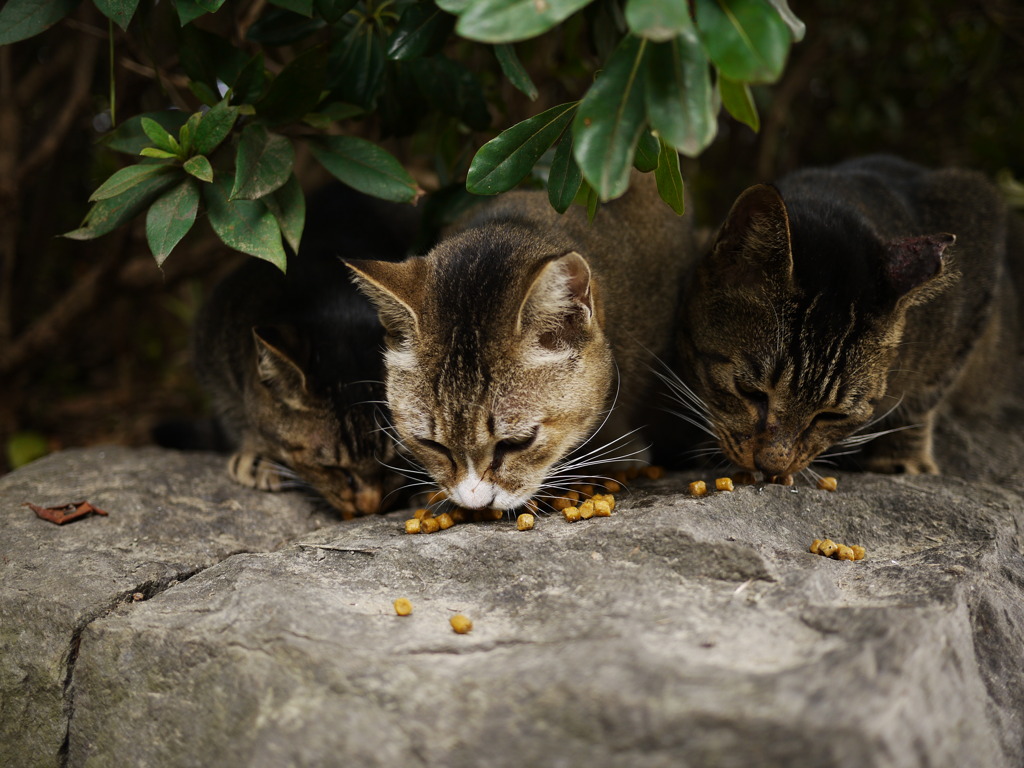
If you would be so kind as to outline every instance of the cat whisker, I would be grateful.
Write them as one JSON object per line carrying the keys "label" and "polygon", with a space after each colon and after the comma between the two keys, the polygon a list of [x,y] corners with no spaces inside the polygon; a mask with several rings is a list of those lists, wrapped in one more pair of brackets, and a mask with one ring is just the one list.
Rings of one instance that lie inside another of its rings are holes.
{"label": "cat whisker", "polygon": [[835,445],[844,447],[849,446],[859,446],[885,435],[922,426],[919,424],[910,424],[885,430],[864,434],[854,434],[837,442]]}

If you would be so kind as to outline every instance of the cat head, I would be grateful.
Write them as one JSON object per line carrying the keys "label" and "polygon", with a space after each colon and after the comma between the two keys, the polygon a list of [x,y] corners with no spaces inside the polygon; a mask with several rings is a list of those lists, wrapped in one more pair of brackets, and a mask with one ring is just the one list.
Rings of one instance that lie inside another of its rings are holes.
{"label": "cat head", "polygon": [[399,263],[349,261],[360,286],[376,305],[386,330],[387,399],[395,427],[404,445],[457,504],[468,509],[511,509],[526,503],[541,486],[553,465],[590,434],[606,407],[614,377],[614,365],[600,325],[595,284],[587,261],[579,254],[513,223],[491,223],[482,228],[468,230],[444,241],[429,254]]}
{"label": "cat head", "polygon": [[908,308],[933,296],[945,283],[944,253],[956,238],[944,233],[884,242],[857,217],[845,214],[841,206],[803,206],[794,216],[775,187],[760,184],[745,191],[734,204],[708,255],[701,261],[686,294],[680,337],[681,371],[706,408],[706,417],[725,455],[743,469],[771,476],[797,473],[827,449],[865,426],[877,412],[893,407],[898,400],[887,396],[887,382],[901,338]]}
{"label": "cat head", "polygon": [[375,404],[383,398],[383,385],[364,382],[319,381],[311,372],[313,354],[307,339],[288,326],[263,326],[253,329],[252,338],[257,352],[253,385],[246,388],[246,407],[252,424],[258,424],[259,453],[286,466],[299,484],[309,486],[346,517],[378,513],[383,499],[398,484],[381,463],[390,463],[394,456],[393,444],[380,427]]}

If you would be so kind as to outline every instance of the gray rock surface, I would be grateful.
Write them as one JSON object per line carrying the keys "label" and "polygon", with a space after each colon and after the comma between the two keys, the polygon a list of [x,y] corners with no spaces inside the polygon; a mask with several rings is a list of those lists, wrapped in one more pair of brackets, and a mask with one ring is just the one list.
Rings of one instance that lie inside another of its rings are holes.
{"label": "gray rock surface", "polygon": [[[997,418],[952,421],[941,432],[945,477],[899,477],[841,474],[839,491],[748,487],[695,500],[681,491],[700,473],[675,474],[619,494],[614,516],[569,524],[559,517],[542,517],[533,531],[519,532],[511,522],[461,525],[427,537],[403,534],[403,513],[345,523],[315,511],[301,495],[249,493],[226,478],[220,457],[156,450],[97,449],[60,453],[0,479],[0,765],[5,766],[866,766],[1019,766],[1024,764],[1024,564],[1019,536],[1024,516],[1024,412],[1014,405]],[[111,513],[58,527],[37,519],[22,502],[58,503],[82,497]],[[853,564],[810,555],[807,545],[823,536],[868,547],[868,559]],[[457,612],[474,619],[473,632],[457,636],[447,622]],[[391,601],[404,595],[414,603],[412,616],[396,617]]]}

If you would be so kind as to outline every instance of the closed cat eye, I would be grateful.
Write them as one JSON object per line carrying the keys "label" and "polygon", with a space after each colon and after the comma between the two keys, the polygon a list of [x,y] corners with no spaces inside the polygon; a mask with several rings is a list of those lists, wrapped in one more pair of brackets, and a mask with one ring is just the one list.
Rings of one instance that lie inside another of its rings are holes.
{"label": "closed cat eye", "polygon": [[497,448],[507,451],[521,450],[531,446],[538,436],[540,427],[538,425],[533,428],[532,432],[525,436],[521,437],[506,438],[499,441],[496,445]]}
{"label": "closed cat eye", "polygon": [[416,438],[417,442],[422,446],[430,450],[441,454],[451,462],[453,459],[451,452],[447,447],[440,443],[426,438]]}
{"label": "closed cat eye", "polygon": [[847,419],[848,415],[844,413],[829,411],[824,411],[817,414],[813,417],[812,422],[816,424],[821,423],[832,423],[842,421]]}
{"label": "closed cat eye", "polygon": [[759,408],[767,408],[769,398],[768,394],[760,390],[751,388],[737,381],[734,385],[738,393],[743,397],[755,405]]}

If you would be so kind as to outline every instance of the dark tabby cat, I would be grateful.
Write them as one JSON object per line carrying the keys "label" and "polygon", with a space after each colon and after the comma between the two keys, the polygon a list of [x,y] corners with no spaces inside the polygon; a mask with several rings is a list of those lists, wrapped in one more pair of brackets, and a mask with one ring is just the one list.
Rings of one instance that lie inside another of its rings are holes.
{"label": "dark tabby cat", "polygon": [[[678,244],[689,237],[689,225],[660,201],[652,177],[637,177],[629,194],[601,208],[591,226],[579,206],[560,216],[551,209],[543,192],[512,192],[475,212],[429,254],[397,264],[350,260],[364,290],[376,303],[387,332],[387,398],[397,432],[406,446],[459,506],[467,508],[513,509],[523,504],[548,483],[572,481],[568,475],[586,462],[609,456],[588,443],[590,455],[563,462],[606,419],[598,445],[621,438],[605,451],[626,453],[624,436],[635,427],[651,385],[651,354],[662,355],[669,348],[679,277],[685,267]],[[617,394],[618,407],[608,415]]]}
{"label": "dark tabby cat", "polygon": [[394,448],[380,410],[384,398],[382,349],[384,332],[372,306],[354,286],[340,257],[404,258],[414,230],[410,208],[379,203],[344,188],[333,187],[312,204],[300,254],[290,260],[287,277],[267,262],[251,259],[221,283],[201,313],[195,332],[194,357],[200,380],[235,451],[228,463],[229,474],[243,485],[272,491],[297,485],[310,487],[347,517],[378,512],[384,495],[399,484],[385,466],[394,460]]}
{"label": "dark tabby cat", "polygon": [[678,344],[678,369],[692,402],[727,458],[743,469],[786,481],[833,446],[837,456],[864,447],[859,467],[893,473],[936,473],[931,430],[938,407],[983,378],[994,388],[1000,366],[990,362],[1000,344],[1013,351],[1016,342],[1000,340],[1012,324],[1012,291],[1004,279],[1009,215],[995,188],[977,173],[960,170],[931,171],[893,157],[874,156],[827,168],[795,172],[774,186],[759,185],[746,190],[735,203],[712,248],[699,265],[684,300]]}

